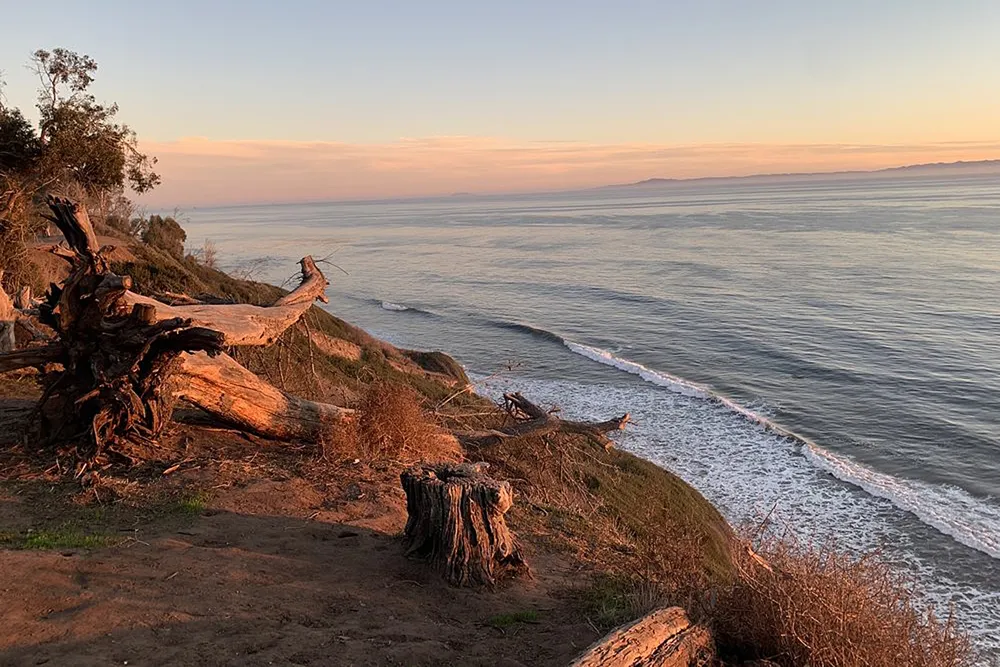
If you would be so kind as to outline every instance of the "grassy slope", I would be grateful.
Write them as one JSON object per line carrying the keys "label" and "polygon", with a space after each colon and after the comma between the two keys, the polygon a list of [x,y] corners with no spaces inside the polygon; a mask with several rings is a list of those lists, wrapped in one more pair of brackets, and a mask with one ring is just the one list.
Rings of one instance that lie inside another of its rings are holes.
{"label": "grassy slope", "polygon": [[[589,603],[601,608],[593,616],[601,625],[611,625],[645,611],[636,594],[641,581],[654,581],[670,602],[686,603],[707,585],[727,579],[731,572],[729,526],[711,504],[678,477],[646,461],[578,435],[553,434],[543,437],[526,437],[466,452],[466,458],[489,461],[497,478],[510,479],[520,497],[510,518],[514,530],[537,549],[553,549],[571,556],[585,575],[603,577]],[[485,428],[500,417],[491,401],[472,394],[451,395],[468,382],[460,365],[444,353],[400,350],[315,306],[272,347],[240,349],[232,352],[243,364],[277,386],[300,396],[354,406],[363,402],[368,387],[385,383],[406,385],[419,393],[425,410],[447,428]],[[190,260],[180,260],[152,246],[131,242],[126,258],[112,263],[114,272],[132,277],[136,291],[154,296],[169,292],[228,301],[268,305],[285,292],[274,286],[236,279]],[[5,535],[6,546],[28,546],[25,535]],[[330,346],[316,345],[315,339],[324,336],[343,354],[329,354]],[[447,408],[435,409],[448,397]]]}
{"label": "grassy slope", "polygon": [[[654,569],[672,572],[678,594],[686,594],[701,584],[729,576],[731,565],[729,561],[731,530],[717,510],[700,493],[668,471],[635,456],[591,442],[580,436],[559,436],[555,438],[523,438],[466,454],[492,463],[499,477],[511,479],[526,501],[513,519],[528,530],[545,532],[565,545],[586,545],[588,562],[599,570],[620,573]],[[425,398],[425,408],[438,404],[454,391],[454,379],[463,384],[467,380],[459,364],[442,352],[402,352],[316,306],[308,312],[305,323],[289,331],[279,346],[242,351],[240,359],[256,372],[287,390],[314,398],[356,398],[365,386],[377,381],[399,382],[415,389]],[[233,301],[268,304],[285,292],[273,286],[232,278],[219,271],[177,259],[149,246],[138,244],[130,249],[136,260],[113,266],[117,272],[131,275],[138,289],[148,294],[168,291],[199,295],[208,294]],[[308,335],[318,333],[359,346],[361,358],[351,359],[325,354],[310,343]],[[477,396],[463,395],[449,402],[444,420],[454,426],[463,426],[459,414],[493,408],[492,403]],[[281,373],[282,358],[293,357],[315,369],[314,378],[303,377],[302,365],[287,364]]]}

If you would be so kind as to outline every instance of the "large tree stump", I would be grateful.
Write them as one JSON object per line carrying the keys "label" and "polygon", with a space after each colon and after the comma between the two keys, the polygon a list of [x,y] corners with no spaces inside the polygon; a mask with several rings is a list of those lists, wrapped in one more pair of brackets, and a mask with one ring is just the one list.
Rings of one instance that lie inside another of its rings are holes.
{"label": "large tree stump", "polygon": [[407,555],[424,558],[442,570],[448,582],[457,586],[482,585],[493,586],[504,573],[527,569],[515,539],[505,523],[504,515],[513,506],[513,493],[509,482],[499,482],[487,476],[485,463],[471,464],[438,463],[417,465],[401,473],[401,482],[407,497],[408,520],[404,532]]}
{"label": "large tree stump", "polygon": [[684,610],[678,607],[671,607],[657,610],[631,623],[620,626],[585,651],[570,667],[693,667],[709,664],[715,653],[711,633],[703,626],[692,626]]}

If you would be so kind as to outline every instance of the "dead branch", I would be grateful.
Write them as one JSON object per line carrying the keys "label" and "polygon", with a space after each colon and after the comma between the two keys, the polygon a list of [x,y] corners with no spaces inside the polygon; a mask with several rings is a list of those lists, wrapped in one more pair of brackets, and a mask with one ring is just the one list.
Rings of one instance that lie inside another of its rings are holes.
{"label": "dead branch", "polygon": [[50,363],[62,363],[65,353],[65,348],[58,344],[41,347],[36,347],[0,354],[0,374],[23,368],[40,367]]}
{"label": "dead branch", "polygon": [[505,410],[514,423],[499,429],[474,431],[456,431],[455,435],[464,443],[481,446],[496,444],[505,439],[533,435],[543,435],[557,431],[583,434],[598,440],[607,447],[612,443],[604,434],[618,430],[623,430],[630,420],[630,415],[626,413],[620,417],[600,422],[570,421],[559,418],[554,412],[546,411],[524,397],[518,392],[504,394],[504,406]]}
{"label": "dead branch", "polygon": [[158,294],[159,300],[170,306],[183,305],[202,305],[202,301],[194,298],[189,295],[181,293],[176,293],[168,291],[163,292]]}
{"label": "dead branch", "polygon": [[147,304],[155,307],[159,319],[183,318],[191,320],[194,325],[212,329],[224,334],[226,346],[252,346],[272,344],[307,311],[315,300],[327,301],[324,292],[328,282],[309,256],[300,259],[302,280],[299,287],[267,307],[244,304],[198,304],[173,306],[162,303],[154,299],[130,292],[124,294],[124,302],[130,304]]}

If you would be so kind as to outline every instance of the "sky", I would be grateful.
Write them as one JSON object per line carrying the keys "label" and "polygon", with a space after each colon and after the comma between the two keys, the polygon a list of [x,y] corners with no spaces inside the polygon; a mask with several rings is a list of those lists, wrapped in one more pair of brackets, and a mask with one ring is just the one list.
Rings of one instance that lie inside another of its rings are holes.
{"label": "sky", "polygon": [[876,168],[923,162],[1000,158],[1000,4],[997,0],[762,0],[472,1],[230,2],[209,0],[145,3],[105,0],[33,3],[2,0],[5,26],[0,51],[7,103],[27,109],[34,104],[36,81],[25,66],[32,50],[60,46],[88,54],[100,64],[93,90],[99,100],[119,102],[121,119],[136,129],[145,149],[157,157],[164,184],[144,199],[151,205],[189,205],[433,195],[455,192],[536,191],[618,183],[651,178]]}

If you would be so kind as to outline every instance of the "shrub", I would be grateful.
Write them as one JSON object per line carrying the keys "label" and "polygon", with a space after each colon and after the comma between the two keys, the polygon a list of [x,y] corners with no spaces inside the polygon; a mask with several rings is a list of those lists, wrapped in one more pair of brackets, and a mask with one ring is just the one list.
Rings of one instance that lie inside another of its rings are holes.
{"label": "shrub", "polygon": [[456,441],[427,420],[420,405],[417,393],[409,387],[396,383],[375,381],[366,388],[359,409],[360,414],[357,423],[357,442],[360,455],[371,461],[454,460],[460,458],[460,450]]}
{"label": "shrub", "polygon": [[719,594],[714,612],[714,625],[720,645],[743,659],[764,659],[786,666],[881,667],[904,665],[912,667],[954,667],[973,664],[967,639],[958,631],[952,619],[939,620],[932,611],[922,612],[910,584],[874,553],[857,559],[838,551],[829,545],[819,548],[800,544],[788,538],[766,540],[754,553],[747,548],[734,556],[738,573],[732,584]]}
{"label": "shrub", "polygon": [[145,229],[142,235],[142,240],[147,244],[163,250],[167,252],[176,258],[182,259],[184,255],[184,243],[186,239],[186,233],[177,221],[171,217],[164,218],[158,215],[152,215],[145,225]]}

